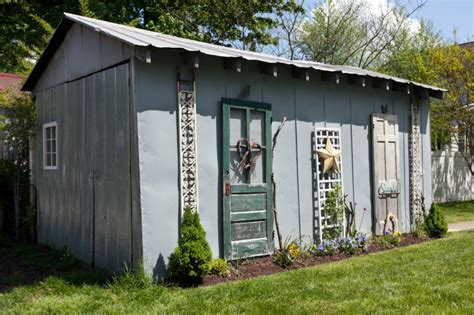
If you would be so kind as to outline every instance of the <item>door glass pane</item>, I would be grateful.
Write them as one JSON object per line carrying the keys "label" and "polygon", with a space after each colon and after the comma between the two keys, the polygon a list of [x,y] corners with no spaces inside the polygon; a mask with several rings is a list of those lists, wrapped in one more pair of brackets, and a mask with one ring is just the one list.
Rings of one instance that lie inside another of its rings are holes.
{"label": "door glass pane", "polygon": [[229,141],[230,146],[235,146],[238,140],[245,137],[246,130],[245,126],[246,118],[246,111],[242,109],[230,108],[229,134]]}
{"label": "door glass pane", "polygon": [[251,180],[250,181],[252,184],[265,183],[265,149],[260,152],[257,150],[253,150],[252,153],[252,157],[254,165],[253,166],[250,171],[250,176]]}
{"label": "door glass pane", "polygon": [[261,111],[252,110],[251,112],[250,123],[250,139],[248,140],[255,141],[261,145],[265,145],[265,113]]}
{"label": "door glass pane", "polygon": [[232,148],[229,152],[229,171],[230,179],[232,184],[243,184],[248,183],[248,178],[247,173],[249,173],[245,170],[243,170],[240,164],[240,157],[237,152],[236,148]]}

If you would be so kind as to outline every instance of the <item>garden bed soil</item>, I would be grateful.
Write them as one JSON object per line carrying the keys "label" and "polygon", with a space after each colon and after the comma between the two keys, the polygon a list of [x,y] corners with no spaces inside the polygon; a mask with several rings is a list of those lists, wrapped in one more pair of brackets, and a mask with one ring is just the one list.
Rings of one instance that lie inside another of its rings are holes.
{"label": "garden bed soil", "polygon": [[294,264],[286,268],[281,267],[273,262],[273,257],[269,256],[249,259],[241,262],[238,267],[234,268],[239,272],[232,272],[230,276],[226,277],[222,277],[215,275],[209,275],[204,277],[201,285],[208,286],[220,283],[252,278],[265,275],[270,275],[276,273],[289,271],[306,267],[316,266],[322,264],[351,258],[351,257],[367,255],[368,254],[392,249],[424,242],[430,239],[421,239],[409,234],[404,234],[401,242],[398,246],[388,247],[384,247],[377,243],[371,243],[368,247],[367,251],[350,256],[339,253],[331,256],[316,256],[312,255],[299,261],[295,261]]}

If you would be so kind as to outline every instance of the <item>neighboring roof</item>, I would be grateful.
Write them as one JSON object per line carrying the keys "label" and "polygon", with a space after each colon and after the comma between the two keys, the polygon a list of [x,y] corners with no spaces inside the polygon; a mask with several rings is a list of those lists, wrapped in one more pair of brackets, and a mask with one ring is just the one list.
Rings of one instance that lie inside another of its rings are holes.
{"label": "neighboring roof", "polygon": [[372,71],[348,66],[332,65],[309,61],[291,60],[271,55],[241,50],[177,37],[119,24],[104,21],[67,13],[65,13],[61,22],[38,62],[23,86],[22,90],[32,90],[44,70],[57,49],[60,45],[72,23],[76,22],[103,34],[109,36],[133,46],[152,47],[166,49],[177,49],[225,58],[240,58],[251,61],[258,61],[273,64],[281,64],[288,65],[300,68],[313,69],[324,72],[340,73],[349,75],[364,76],[374,78],[390,80],[397,83],[411,85],[431,91],[438,92],[434,95],[439,95],[448,90],[386,75]]}
{"label": "neighboring roof", "polygon": [[0,73],[0,91],[8,87],[16,85],[20,83],[20,82],[24,80],[24,77],[20,75],[9,73]]}
{"label": "neighboring roof", "polygon": [[470,41],[470,42],[461,43],[458,45],[462,48],[470,48],[474,47],[474,41]]}

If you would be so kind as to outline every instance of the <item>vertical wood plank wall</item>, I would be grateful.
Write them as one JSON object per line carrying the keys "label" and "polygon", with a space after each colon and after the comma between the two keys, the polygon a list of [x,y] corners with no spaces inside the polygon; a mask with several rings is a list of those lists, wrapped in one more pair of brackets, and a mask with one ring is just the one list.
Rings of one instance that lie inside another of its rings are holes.
{"label": "vertical wood plank wall", "polygon": [[[112,271],[120,270],[125,262],[132,262],[132,231],[130,153],[130,124],[129,65],[124,64],[81,79],[38,92],[37,99],[38,119],[35,156],[35,184],[38,190],[38,237],[40,242],[48,244],[56,248],[63,248],[81,260]],[[57,121],[58,163],[58,170],[43,170],[42,123]]]}

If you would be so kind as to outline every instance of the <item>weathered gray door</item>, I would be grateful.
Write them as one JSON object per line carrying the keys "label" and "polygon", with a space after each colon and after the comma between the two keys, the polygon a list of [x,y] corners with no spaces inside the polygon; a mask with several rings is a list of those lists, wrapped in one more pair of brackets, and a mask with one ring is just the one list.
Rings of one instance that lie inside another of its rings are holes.
{"label": "weathered gray door", "polygon": [[224,207],[223,222],[224,258],[232,259],[269,254],[273,251],[273,241],[272,237],[273,225],[271,175],[271,108],[269,104],[227,99],[223,99],[223,196]]}
{"label": "weathered gray door", "polygon": [[400,164],[399,141],[398,129],[399,131],[398,118],[396,115],[382,114],[372,114],[373,140],[373,186],[375,229],[375,234],[383,234],[384,222],[388,213],[393,213],[398,219],[400,212],[400,181],[399,174]]}
{"label": "weathered gray door", "polygon": [[129,64],[123,64],[94,74],[85,78],[85,95],[86,119],[85,123],[86,159],[86,170],[89,176],[89,183],[90,191],[84,192],[92,211],[92,261],[96,266],[114,271],[119,271],[124,267],[124,263],[131,263],[131,225],[130,146],[130,112],[129,81]]}

